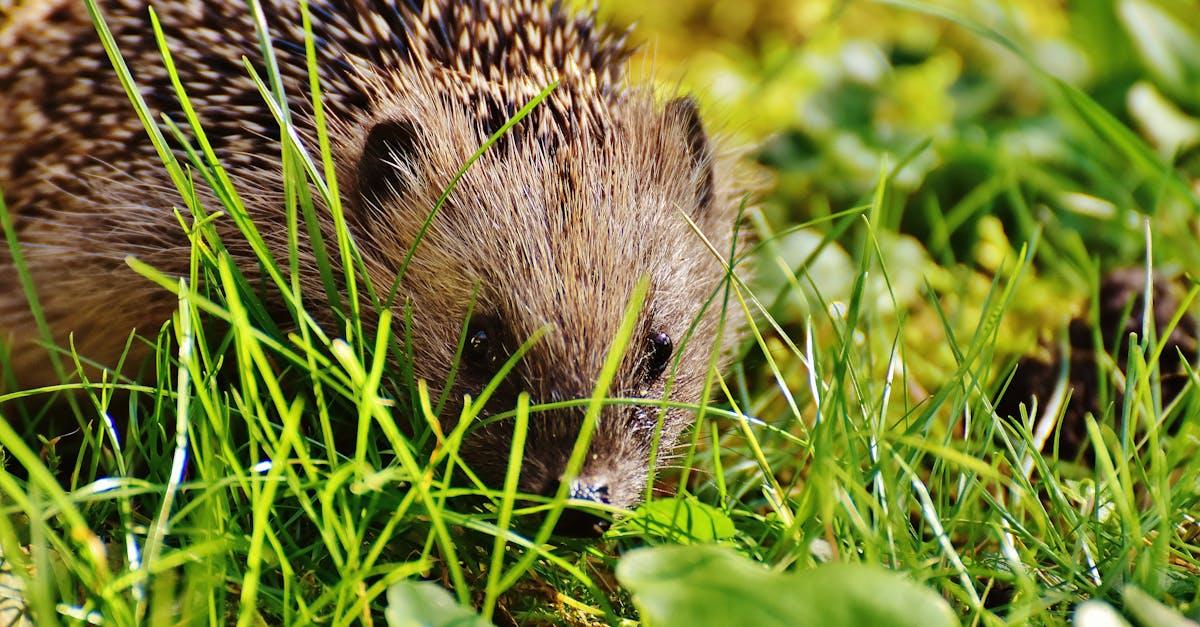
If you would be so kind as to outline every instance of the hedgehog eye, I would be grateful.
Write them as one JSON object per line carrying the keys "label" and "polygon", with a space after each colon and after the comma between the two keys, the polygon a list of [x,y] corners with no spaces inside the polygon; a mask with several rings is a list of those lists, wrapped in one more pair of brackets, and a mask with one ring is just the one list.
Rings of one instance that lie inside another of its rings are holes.
{"label": "hedgehog eye", "polygon": [[466,338],[462,353],[463,360],[470,366],[481,371],[493,371],[499,359],[500,352],[496,336],[491,325],[481,320],[473,319],[468,326]]}
{"label": "hedgehog eye", "polygon": [[653,332],[646,337],[647,351],[647,356],[645,370],[645,377],[647,381],[657,380],[665,370],[673,353],[673,344],[670,336],[663,332]]}

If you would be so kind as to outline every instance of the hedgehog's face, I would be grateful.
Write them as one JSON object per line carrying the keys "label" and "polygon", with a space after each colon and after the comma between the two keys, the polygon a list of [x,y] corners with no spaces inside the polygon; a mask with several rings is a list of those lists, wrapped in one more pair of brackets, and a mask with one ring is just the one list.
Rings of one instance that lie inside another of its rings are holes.
{"label": "hedgehog's face", "polygon": [[[449,384],[449,401],[441,416],[447,431],[457,423],[464,396],[476,397],[527,340],[541,331],[497,389],[462,447],[463,457],[483,480],[495,486],[502,484],[512,442],[511,412],[521,391],[530,393],[533,405],[554,404],[531,415],[520,483],[524,492],[548,494],[557,488],[577,439],[587,404],[569,402],[590,397],[639,278],[648,277],[649,289],[632,338],[606,396],[650,401],[607,405],[601,413],[581,473],[570,487],[571,495],[622,507],[634,506],[646,492],[652,450],[658,469],[668,464],[679,435],[694,419],[693,409],[662,409],[661,399],[698,405],[714,352],[727,355],[737,324],[733,306],[723,327],[720,321],[725,300],[725,265],[706,243],[727,259],[733,240],[736,205],[691,101],[683,98],[658,111],[650,102],[625,103],[604,128],[550,144],[532,134],[518,135],[469,169],[432,222],[404,275],[401,292],[412,308],[415,372],[436,388]],[[445,186],[484,136],[469,117],[445,111],[418,128],[399,112],[373,125],[364,142],[357,183],[367,256],[385,284],[391,280]]]}

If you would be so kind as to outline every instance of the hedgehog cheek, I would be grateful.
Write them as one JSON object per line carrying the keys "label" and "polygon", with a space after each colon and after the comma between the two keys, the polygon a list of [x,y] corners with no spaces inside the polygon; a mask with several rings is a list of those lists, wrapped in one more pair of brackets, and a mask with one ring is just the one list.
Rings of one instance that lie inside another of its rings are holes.
{"label": "hedgehog cheek", "polygon": [[667,102],[665,113],[668,123],[673,123],[684,132],[687,155],[692,174],[691,180],[696,187],[695,203],[692,213],[693,219],[702,224],[713,213],[712,208],[715,198],[712,148],[701,119],[697,103],[693,98],[684,96]]}
{"label": "hedgehog cheek", "polygon": [[399,196],[407,190],[411,183],[408,173],[412,168],[403,166],[412,164],[418,154],[419,138],[415,124],[403,119],[385,119],[374,124],[368,133],[358,161],[354,180],[358,218],[364,219],[386,201]]}

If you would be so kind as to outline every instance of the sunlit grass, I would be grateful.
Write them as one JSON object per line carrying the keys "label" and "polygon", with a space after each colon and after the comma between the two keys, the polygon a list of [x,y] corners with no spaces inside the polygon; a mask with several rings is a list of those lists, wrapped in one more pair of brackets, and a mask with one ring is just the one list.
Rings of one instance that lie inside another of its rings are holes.
{"label": "sunlit grass", "polygon": [[[317,147],[302,144],[273,64],[247,68],[284,131],[282,158],[289,223],[289,258],[274,258],[204,134],[159,31],[155,31],[188,125],[154,121],[92,0],[88,0],[107,51],[184,204],[176,214],[192,242],[190,275],[172,278],[133,258],[131,280],[150,280],[178,296],[178,311],[153,341],[157,376],[149,380],[78,379],[79,362],[69,349],[57,354],[65,385],[0,395],[0,441],[7,469],[0,473],[0,547],[39,621],[165,624],[172,621],[254,624],[381,622],[391,585],[428,577],[491,620],[618,623],[638,613],[610,575],[623,550],[644,545],[719,541],[773,569],[808,569],[828,560],[868,562],[900,571],[944,596],[967,624],[1061,624],[1084,598],[1123,604],[1130,585],[1194,617],[1200,612],[1200,402],[1195,371],[1177,401],[1164,404],[1156,365],[1168,328],[1125,339],[1131,359],[1123,374],[1108,360],[1105,376],[1126,386],[1122,401],[1086,422],[1092,449],[1080,460],[1058,459],[1038,428],[1061,421],[1065,407],[1045,400],[1016,417],[998,415],[993,407],[1010,374],[1012,312],[1064,309],[1095,294],[1102,259],[1034,201],[1048,191],[1075,192],[1062,175],[995,156],[986,194],[1008,198],[1029,241],[985,236],[991,260],[956,259],[949,236],[990,206],[978,197],[928,201],[935,224],[921,259],[900,255],[898,179],[932,142],[882,162],[867,196],[823,216],[783,224],[753,209],[745,222],[757,237],[748,250],[710,251],[738,265],[780,268],[778,285],[730,277],[718,298],[752,318],[741,359],[727,372],[708,372],[713,403],[701,409],[675,467],[659,469],[657,500],[591,544],[552,537],[551,530],[567,503],[566,481],[551,498],[517,494],[518,455],[511,457],[503,489],[489,489],[463,470],[458,448],[495,386],[467,405],[454,430],[444,434],[437,415],[444,402],[402,368],[409,320],[385,306],[394,287],[370,285],[344,218],[315,77],[309,87],[319,127]],[[1134,173],[1127,185],[1168,205],[1197,206],[1185,178],[1086,93],[1046,75],[1060,112],[1091,133],[1074,156],[1092,174],[1107,167],[1086,152],[1103,147]],[[1140,264],[1186,266],[1195,254],[1159,226],[1195,223],[1151,205],[1128,235],[1143,247]],[[291,318],[275,321],[216,235],[216,220],[234,221]],[[577,472],[596,416],[607,395],[608,381],[631,338],[645,283],[634,295],[592,399],[575,401],[589,416],[570,463]],[[84,445],[75,457],[59,457],[54,435],[29,430],[47,411],[71,415]],[[305,300],[297,280],[300,241],[313,245],[328,302]],[[479,149],[447,185],[430,221],[469,166],[555,87],[550,85]],[[835,286],[818,273],[820,255],[833,248],[844,251],[849,281]],[[535,405],[524,395],[513,410],[515,449],[538,412],[570,403]],[[892,3],[941,15],[1023,55],[1021,47],[965,18],[918,3]],[[790,236],[813,228],[821,232],[810,252],[789,263]],[[1046,275],[1084,277],[1090,286],[1063,294]],[[0,217],[18,269],[21,253],[2,203]],[[339,334],[315,322],[324,307],[338,312]],[[333,220],[336,241],[324,242],[316,221]],[[212,190],[218,206],[201,204],[196,182]],[[30,306],[37,312],[36,289],[22,272]],[[353,445],[339,448],[336,434],[349,432]],[[186,145],[186,161],[170,149]]]}

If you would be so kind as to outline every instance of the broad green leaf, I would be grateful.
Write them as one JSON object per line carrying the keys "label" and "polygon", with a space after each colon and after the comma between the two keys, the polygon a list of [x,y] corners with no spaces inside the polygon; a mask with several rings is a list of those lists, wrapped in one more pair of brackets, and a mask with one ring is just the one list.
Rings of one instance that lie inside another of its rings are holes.
{"label": "broad green leaf", "polygon": [[629,522],[631,527],[649,535],[679,539],[681,538],[699,542],[710,542],[731,537],[737,532],[732,520],[721,510],[700,502],[693,497],[681,499],[666,498],[654,500],[640,506]]}
{"label": "broad green leaf", "polygon": [[442,587],[430,582],[401,581],[390,586],[387,592],[387,607],[384,614],[390,627],[493,627],[490,623],[470,610],[458,605],[452,596]]}
{"label": "broad green leaf", "polygon": [[801,573],[772,572],[727,548],[712,545],[704,546],[667,546],[635,550],[624,557],[617,568],[617,578],[631,592],[645,624],[654,627],[726,625],[852,627],[872,625],[935,627],[960,625],[947,602],[934,592],[886,569],[858,564],[829,564]]}

